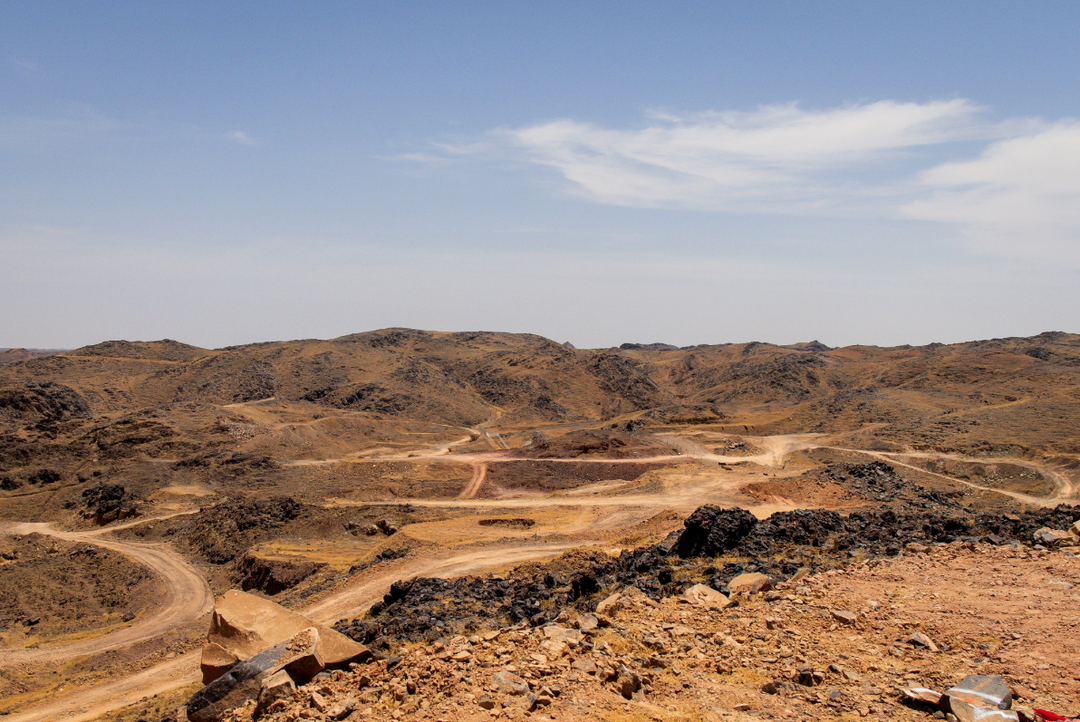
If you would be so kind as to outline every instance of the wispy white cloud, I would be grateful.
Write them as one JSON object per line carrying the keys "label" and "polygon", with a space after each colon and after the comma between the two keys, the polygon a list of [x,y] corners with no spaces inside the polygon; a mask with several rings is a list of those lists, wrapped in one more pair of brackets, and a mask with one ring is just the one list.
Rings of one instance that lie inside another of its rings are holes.
{"label": "wispy white cloud", "polygon": [[982,132],[978,107],[965,99],[920,104],[884,101],[823,111],[806,111],[795,105],[765,107],[750,113],[726,112],[702,113],[687,118],[655,113],[650,126],[632,130],[610,129],[570,120],[560,120],[493,133],[504,147],[521,153],[532,162],[557,169],[577,192],[604,203],[633,206],[698,208],[728,210],[774,210],[778,204],[788,209],[833,206],[859,192],[852,175],[874,169],[875,164],[901,151],[949,142]]}
{"label": "wispy white cloud", "polygon": [[960,224],[969,240],[977,246],[1012,255],[1068,252],[1074,255],[1080,250],[1080,122],[1061,121],[1020,136],[993,142],[975,159],[946,162],[924,171],[918,176],[918,184],[929,193],[911,201],[902,210],[911,217]]}
{"label": "wispy white cloud", "polygon": [[228,139],[241,145],[250,146],[254,146],[259,144],[258,140],[254,138],[244,131],[239,130],[231,132],[227,136]]}
{"label": "wispy white cloud", "polygon": [[1080,262],[1080,123],[1073,120],[1050,122],[1024,117],[991,122],[988,111],[970,100],[956,99],[923,103],[904,103],[887,100],[823,110],[806,110],[795,104],[763,107],[751,112],[710,112],[686,116],[654,111],[643,128],[621,129],[566,119],[495,131],[470,144],[438,146],[432,154],[445,160],[470,156],[516,160],[557,170],[568,192],[610,205],[751,213],[862,216],[885,220],[916,219],[953,225],[975,248],[1001,254],[1064,252]]}

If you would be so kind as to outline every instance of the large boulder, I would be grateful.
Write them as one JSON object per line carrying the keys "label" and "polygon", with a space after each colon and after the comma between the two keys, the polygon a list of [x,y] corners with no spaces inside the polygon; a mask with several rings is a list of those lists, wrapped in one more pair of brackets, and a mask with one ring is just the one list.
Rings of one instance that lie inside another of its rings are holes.
{"label": "large boulder", "polygon": [[306,628],[313,627],[318,631],[318,655],[325,667],[343,667],[353,661],[366,661],[372,655],[364,646],[328,627],[315,624],[305,617],[267,600],[236,590],[230,590],[218,599],[212,617],[202,660],[203,683],[208,684],[221,676],[240,660],[246,660],[296,635]]}
{"label": "large boulder", "polygon": [[[281,671],[288,674],[290,664],[299,658],[311,658],[313,650],[309,647],[297,650],[294,640],[286,640],[234,665],[196,693],[186,702],[185,709],[188,722],[217,722],[225,711],[240,706],[249,700],[258,698],[265,682]],[[301,647],[311,641],[308,635],[302,635]]]}
{"label": "large boulder", "polygon": [[696,510],[684,523],[685,528],[675,546],[676,553],[683,558],[716,556],[732,551],[754,528],[759,521],[749,512],[740,508],[725,509],[712,505],[704,505]]}

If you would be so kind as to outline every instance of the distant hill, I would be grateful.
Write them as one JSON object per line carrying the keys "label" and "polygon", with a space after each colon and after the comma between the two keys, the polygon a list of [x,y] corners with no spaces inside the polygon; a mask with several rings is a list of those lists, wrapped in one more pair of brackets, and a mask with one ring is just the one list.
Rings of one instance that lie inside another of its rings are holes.
{"label": "distant hill", "polygon": [[[603,419],[637,414],[650,423],[691,417],[753,420],[758,431],[777,432],[852,429],[869,424],[887,424],[895,437],[908,438],[917,427],[924,440],[956,436],[996,436],[972,432],[977,426],[1016,426],[1015,432],[1035,437],[1051,427],[1058,444],[1080,446],[1080,335],[1052,332],[1032,337],[887,348],[856,346],[833,349],[816,342],[783,347],[759,342],[674,348],[664,344],[626,345],[618,349],[576,349],[536,335],[486,332],[447,333],[395,328],[348,335],[337,339],[272,342],[209,350],[172,341],[140,342],[112,341],[49,356],[33,355],[0,368],[0,389],[48,380],[81,395],[93,413],[131,411],[186,401],[220,406],[275,397],[279,402],[465,426],[497,418],[502,426]],[[922,428],[932,418],[934,429]]]}
{"label": "distant hill", "polygon": [[17,348],[0,348],[0,365],[22,361],[37,357],[51,355],[64,352],[64,349],[39,349]]}

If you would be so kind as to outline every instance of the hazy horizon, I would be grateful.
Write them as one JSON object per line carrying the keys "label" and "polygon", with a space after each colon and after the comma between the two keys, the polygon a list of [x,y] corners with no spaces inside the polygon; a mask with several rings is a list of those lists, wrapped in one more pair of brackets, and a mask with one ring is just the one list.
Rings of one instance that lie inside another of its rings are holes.
{"label": "hazy horizon", "polygon": [[1048,329],[1080,330],[1080,50],[1072,37],[1080,6],[1063,1],[1037,4],[939,3],[622,3],[325,4],[315,7],[200,3],[172,6],[119,2],[95,5],[14,2],[0,9],[0,341],[14,347],[73,348],[113,338],[173,338],[210,348],[284,338],[329,337],[380,327],[488,328],[535,333],[586,348],[652,338],[682,346],[726,340],[894,345],[1033,335]]}

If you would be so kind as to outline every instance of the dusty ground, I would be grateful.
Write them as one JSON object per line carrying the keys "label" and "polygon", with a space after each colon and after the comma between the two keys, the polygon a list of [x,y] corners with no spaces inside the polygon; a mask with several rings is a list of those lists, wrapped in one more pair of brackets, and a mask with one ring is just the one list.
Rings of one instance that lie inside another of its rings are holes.
{"label": "dusty ground", "polygon": [[[931,493],[971,510],[1049,506],[1075,498],[1080,478],[1080,439],[1075,422],[1080,406],[1080,337],[1066,334],[917,348],[819,347],[742,344],[687,348],[573,350],[531,335],[439,333],[393,329],[324,341],[300,341],[208,350],[173,342],[111,342],[49,356],[10,354],[0,368],[0,517],[11,525],[28,524],[122,556],[151,576],[130,622],[86,618],[80,630],[42,628],[36,651],[8,639],[0,649],[0,682],[20,691],[2,701],[20,719],[90,719],[145,696],[178,694],[192,679],[209,594],[264,578],[269,564],[294,583],[273,598],[330,622],[360,613],[395,581],[416,574],[454,575],[484,572],[582,547],[612,552],[659,539],[702,503],[747,507],[759,516],[794,508],[922,505]],[[887,463],[898,475],[885,492],[844,476],[821,477],[833,464]],[[391,536],[361,531],[381,519],[400,529]],[[123,585],[108,583],[87,607],[119,593]],[[148,720],[171,703],[160,696],[145,709]]]}
{"label": "dusty ground", "polygon": [[[1037,707],[1075,715],[1080,709],[1080,676],[1073,662],[1080,650],[1075,611],[1080,600],[1080,559],[1070,554],[958,542],[905,552],[901,557],[812,576],[777,593],[755,595],[726,610],[705,610],[672,597],[656,603],[644,598],[611,615],[611,625],[587,634],[584,645],[551,644],[543,628],[511,628],[406,647],[399,652],[401,662],[389,670],[386,661],[362,666],[301,687],[292,702],[261,720],[330,719],[316,708],[341,709],[351,700],[361,705],[347,719],[522,719],[687,720],[776,718],[813,719],[930,719],[929,711],[902,704],[899,689],[916,684],[943,691],[967,674],[1001,674],[1010,682],[1019,706]],[[546,704],[528,712],[528,698],[500,692],[492,681],[494,673],[508,670],[524,678]],[[800,670],[809,664],[822,680],[810,687],[796,683]],[[908,642],[914,632],[922,632],[940,648],[936,653]],[[643,686],[626,700],[619,680],[639,676]],[[560,626],[575,627],[580,614],[571,610],[560,620]],[[853,624],[836,618],[834,609],[855,613]],[[252,720],[250,707],[236,711],[231,720]],[[484,694],[495,704],[489,712],[478,705]],[[622,668],[618,681],[603,680]]]}
{"label": "dusty ground", "polygon": [[67,542],[36,533],[0,538],[0,587],[6,591],[0,598],[0,643],[5,647],[26,646],[67,634],[92,631],[133,620],[154,596],[155,579],[148,569],[122,555],[91,544]]}

